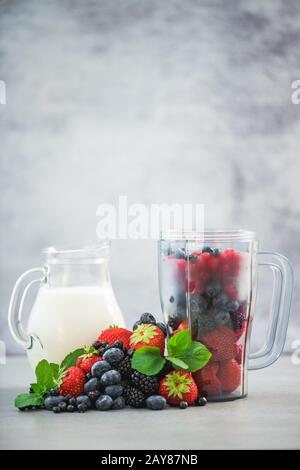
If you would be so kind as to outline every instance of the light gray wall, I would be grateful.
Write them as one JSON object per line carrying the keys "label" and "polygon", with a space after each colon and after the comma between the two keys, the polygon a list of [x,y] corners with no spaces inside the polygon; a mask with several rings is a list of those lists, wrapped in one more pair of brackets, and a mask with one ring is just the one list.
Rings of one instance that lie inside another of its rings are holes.
{"label": "light gray wall", "polygon": [[[24,270],[41,263],[39,251],[43,246],[70,243],[77,245],[96,239],[96,208],[100,202],[115,202],[120,194],[128,195],[130,202],[197,202],[206,204],[207,225],[247,227],[257,231],[262,248],[282,252],[290,258],[298,274],[300,265],[299,123],[300,107],[291,103],[291,82],[300,77],[300,5],[298,0],[230,1],[160,0],[69,1],[15,1],[0,1],[0,78],[7,84],[7,104],[0,106],[1,262],[0,339],[6,339],[9,352],[21,352],[10,338],[6,320],[9,297],[15,280]],[[160,312],[157,283],[155,242],[118,242],[113,245],[111,269],[114,286],[122,308],[129,322],[139,313],[145,310]],[[291,348],[292,340],[300,337],[299,313],[300,296],[296,285],[287,349]],[[267,305],[262,299],[270,294],[269,284],[260,295],[256,324],[256,345],[262,341]]]}

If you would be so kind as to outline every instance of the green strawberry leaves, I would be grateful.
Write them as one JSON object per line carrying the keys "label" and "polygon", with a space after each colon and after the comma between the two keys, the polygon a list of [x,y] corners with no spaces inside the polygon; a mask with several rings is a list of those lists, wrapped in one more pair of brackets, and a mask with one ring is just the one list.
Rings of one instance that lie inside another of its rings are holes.
{"label": "green strawberry leaves", "polygon": [[66,356],[60,365],[54,363],[50,363],[44,359],[37,364],[35,371],[36,379],[36,383],[31,384],[31,386],[33,393],[24,393],[17,396],[15,400],[15,406],[20,409],[21,409],[33,406],[37,408],[43,406],[44,395],[52,389],[58,386],[66,370],[75,365],[78,358],[84,353],[84,349],[80,347]]}
{"label": "green strawberry leaves", "polygon": [[72,352],[67,355],[62,362],[60,367],[64,369],[67,369],[71,367],[76,365],[77,360],[80,356],[84,355],[85,351],[84,348],[79,348]]}
{"label": "green strawberry leaves", "polygon": [[136,350],[133,356],[132,361],[132,367],[137,370],[146,374],[147,375],[156,375],[162,368],[165,362],[165,358],[161,357],[160,350],[158,347],[145,346]]}
{"label": "green strawberry leaves", "polygon": [[132,362],[132,367],[138,371],[146,375],[156,375],[163,367],[167,359],[173,364],[176,369],[180,369],[189,372],[194,372],[202,368],[207,364],[211,357],[211,353],[201,342],[193,341],[188,328],[175,334],[168,340],[167,345],[168,355],[165,357],[161,357],[160,350],[158,347],[143,347],[136,350],[133,355]]}

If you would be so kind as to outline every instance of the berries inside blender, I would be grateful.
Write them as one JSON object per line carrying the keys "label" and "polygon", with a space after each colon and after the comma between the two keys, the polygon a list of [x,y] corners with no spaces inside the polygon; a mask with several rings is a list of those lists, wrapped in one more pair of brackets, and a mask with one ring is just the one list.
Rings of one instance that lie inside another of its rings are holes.
{"label": "berries inside blender", "polygon": [[202,343],[211,351],[212,357],[206,367],[194,374],[195,379],[200,393],[210,399],[228,399],[243,395],[242,382],[247,325],[249,314],[249,286],[250,272],[249,257],[247,253],[228,248],[222,250],[218,247],[206,246],[187,250],[184,246],[169,246],[161,255],[161,283],[163,310],[167,320],[168,334],[172,335],[185,328],[190,328],[193,339]]}

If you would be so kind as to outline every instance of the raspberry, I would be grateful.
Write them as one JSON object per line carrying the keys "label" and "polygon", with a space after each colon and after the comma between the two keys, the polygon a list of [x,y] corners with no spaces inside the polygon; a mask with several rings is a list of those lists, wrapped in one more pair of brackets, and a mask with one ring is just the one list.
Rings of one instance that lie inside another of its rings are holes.
{"label": "raspberry", "polygon": [[222,361],[226,360],[233,359],[235,354],[235,340],[236,340],[234,332],[226,326],[223,326],[207,333],[202,337],[202,341],[210,351],[212,354],[212,361]]}
{"label": "raspberry", "polygon": [[217,376],[220,381],[222,385],[223,392],[232,392],[240,385],[241,381],[241,366],[233,358],[232,360],[226,361],[220,364],[219,370]]}

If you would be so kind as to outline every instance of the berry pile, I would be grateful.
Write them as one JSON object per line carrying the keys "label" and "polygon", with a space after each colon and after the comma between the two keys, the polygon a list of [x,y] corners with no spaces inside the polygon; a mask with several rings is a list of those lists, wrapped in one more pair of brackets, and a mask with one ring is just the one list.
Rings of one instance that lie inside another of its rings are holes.
{"label": "berry pile", "polygon": [[187,313],[189,311],[191,332],[193,339],[200,341],[212,352],[211,362],[194,376],[200,393],[210,398],[222,398],[224,394],[232,393],[240,386],[242,374],[243,348],[245,340],[241,338],[247,329],[247,300],[242,298],[240,293],[241,281],[247,267],[242,254],[233,249],[226,249],[222,251],[217,248],[205,247],[200,251],[195,251],[188,255],[183,248],[178,248],[165,254],[164,261],[170,266],[165,269],[173,270],[176,292],[170,292],[169,304],[170,306],[167,324],[170,335],[175,334],[182,329],[188,328]]}

